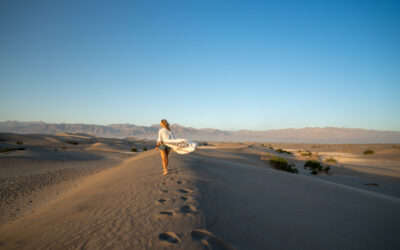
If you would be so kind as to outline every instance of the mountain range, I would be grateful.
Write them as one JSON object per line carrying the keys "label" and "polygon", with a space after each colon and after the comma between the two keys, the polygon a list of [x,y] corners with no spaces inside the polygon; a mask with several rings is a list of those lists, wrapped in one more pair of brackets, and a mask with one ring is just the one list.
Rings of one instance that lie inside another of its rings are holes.
{"label": "mountain range", "polygon": [[[199,129],[188,127],[184,127],[177,124],[172,124],[171,129],[176,138],[185,138],[197,141],[221,141],[244,142],[291,142],[314,143],[400,143],[400,131],[385,131],[349,128],[327,127],[309,127],[297,129],[292,128],[257,131],[251,130],[238,130],[234,131],[213,129],[209,128]],[[122,138],[133,137],[143,139],[157,139],[159,125],[143,126],[139,126],[131,124],[113,124],[109,125],[79,124],[60,123],[60,124],[40,122],[28,122],[6,121],[0,123],[0,132],[5,132],[27,134],[53,134],[65,132],[80,133],[86,133],[101,137],[114,138]]]}

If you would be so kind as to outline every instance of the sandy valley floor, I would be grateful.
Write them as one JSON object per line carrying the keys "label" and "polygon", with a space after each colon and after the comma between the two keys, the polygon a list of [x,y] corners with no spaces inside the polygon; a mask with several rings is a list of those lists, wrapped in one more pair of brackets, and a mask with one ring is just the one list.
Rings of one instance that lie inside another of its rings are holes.
{"label": "sandy valley floor", "polygon": [[[80,134],[38,135],[21,135],[0,133],[0,148],[22,147],[26,149],[0,153],[1,214],[0,219],[0,249],[231,249],[398,249],[400,242],[400,145],[331,145],[275,143],[215,143],[211,146],[201,146],[193,154],[181,155],[171,153],[169,174],[163,178],[159,152],[152,150],[155,141],[109,139]],[[273,169],[263,158],[266,154],[284,157],[298,168],[299,175]],[[332,167],[329,174],[311,175],[309,170],[303,169],[304,161],[314,159]],[[362,154],[367,148],[375,151],[371,156]],[[277,153],[279,147],[293,154]],[[334,158],[336,163],[325,163],[326,158]],[[309,151],[311,156],[301,155]]]}

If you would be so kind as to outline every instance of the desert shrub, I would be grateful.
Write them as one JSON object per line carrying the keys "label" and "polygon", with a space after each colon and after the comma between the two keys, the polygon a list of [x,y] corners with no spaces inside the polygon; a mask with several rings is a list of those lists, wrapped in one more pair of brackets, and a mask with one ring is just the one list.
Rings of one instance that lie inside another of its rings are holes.
{"label": "desert shrub", "polygon": [[369,149],[365,151],[362,153],[365,155],[370,155],[375,153],[373,150]]}
{"label": "desert shrub", "polygon": [[207,142],[198,142],[198,145],[201,146],[211,146],[214,145]]}
{"label": "desert shrub", "polygon": [[330,169],[330,167],[328,166],[324,168],[320,163],[320,162],[312,160],[308,160],[304,165],[304,169],[307,169],[312,170],[311,173],[311,174],[315,175],[323,171],[327,174]]}
{"label": "desert shrub", "polygon": [[269,146],[270,151],[271,150],[273,150],[275,149],[271,146]]}
{"label": "desert shrub", "polygon": [[137,149],[134,147],[132,147],[131,150],[131,152],[137,152]]}
{"label": "desert shrub", "polygon": [[283,158],[274,156],[272,156],[269,161],[270,161],[270,164],[276,169],[298,174],[298,170],[292,165],[288,164],[287,160]]}
{"label": "desert shrub", "polygon": [[78,145],[78,142],[76,141],[69,141],[71,140],[67,141],[67,143],[74,145]]}
{"label": "desert shrub", "polygon": [[6,148],[2,148],[0,151],[2,153],[9,152],[10,151],[17,150],[15,148],[5,147]]}
{"label": "desert shrub", "polygon": [[0,142],[4,142],[5,140],[6,139],[1,139],[0,137]]}
{"label": "desert shrub", "polygon": [[143,149],[143,151],[147,151],[148,150],[145,146]]}
{"label": "desert shrub", "polygon": [[329,170],[330,170],[330,166],[327,166],[327,168],[326,166],[324,170],[327,175]]}
{"label": "desert shrub", "polygon": [[277,153],[281,153],[292,154],[291,152],[284,150],[280,148],[279,148],[275,150]]}
{"label": "desert shrub", "polygon": [[312,156],[312,153],[309,151],[305,151],[307,152],[300,154],[303,156]]}
{"label": "desert shrub", "polygon": [[370,186],[374,186],[379,187],[379,184],[377,183],[364,183],[364,185]]}
{"label": "desert shrub", "polygon": [[261,144],[261,147],[265,147],[265,145],[263,144]]}
{"label": "desert shrub", "polygon": [[2,148],[0,151],[0,153],[2,153],[18,150],[25,150],[25,148],[21,147],[16,148],[12,147],[4,147],[6,148]]}
{"label": "desert shrub", "polygon": [[54,151],[58,151],[58,149],[56,148],[53,149]]}
{"label": "desert shrub", "polygon": [[16,141],[16,144],[21,145],[24,143],[21,141]]}
{"label": "desert shrub", "polygon": [[63,146],[62,148],[63,150],[67,149],[67,147]]}
{"label": "desert shrub", "polygon": [[311,160],[307,161],[304,165],[304,168],[307,169],[313,170],[315,169],[322,170],[322,166],[321,165],[318,161]]}
{"label": "desert shrub", "polygon": [[325,162],[330,163],[337,163],[337,160],[335,158],[329,157],[331,158],[327,158],[325,161]]}

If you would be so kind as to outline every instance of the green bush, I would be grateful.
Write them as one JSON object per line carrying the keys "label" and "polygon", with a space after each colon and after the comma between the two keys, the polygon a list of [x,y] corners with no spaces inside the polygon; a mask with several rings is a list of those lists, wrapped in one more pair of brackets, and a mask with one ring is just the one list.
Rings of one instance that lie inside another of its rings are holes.
{"label": "green bush", "polygon": [[311,160],[309,160],[304,164],[304,168],[307,169],[313,170],[315,169],[322,170],[322,168],[321,164],[317,161]]}
{"label": "green bush", "polygon": [[327,158],[325,161],[325,162],[330,163],[337,163],[337,160],[335,158],[329,157],[331,158]]}
{"label": "green bush", "polygon": [[4,142],[5,140],[6,139],[1,139],[0,137],[0,142]]}
{"label": "green bush", "polygon": [[369,149],[365,151],[362,153],[365,155],[370,155],[375,153],[373,150]]}
{"label": "green bush", "polygon": [[0,153],[2,153],[18,150],[25,150],[25,148],[21,147],[16,148],[12,147],[4,147],[6,148],[2,148],[0,151]]}
{"label": "green bush", "polygon": [[67,143],[74,145],[78,145],[78,142],[76,141],[69,141],[71,140],[67,141]]}
{"label": "green bush", "polygon": [[16,141],[16,144],[21,145],[24,143],[21,141]]}
{"label": "green bush", "polygon": [[17,149],[13,148],[5,147],[6,148],[2,148],[0,151],[2,153],[3,153],[15,150]]}
{"label": "green bush", "polygon": [[291,155],[289,154],[293,154],[291,152],[284,150],[280,148],[279,148],[275,150],[277,153],[285,153]]}
{"label": "green bush", "polygon": [[63,150],[67,149],[67,147],[63,146],[62,148]]}
{"label": "green bush", "polygon": [[58,149],[56,148],[53,149],[54,151],[58,151]]}
{"label": "green bush", "polygon": [[148,150],[145,146],[143,149],[143,151],[147,151]]}
{"label": "green bush", "polygon": [[272,156],[269,161],[270,161],[270,164],[276,169],[298,174],[298,170],[292,165],[289,165],[286,159],[280,157]]}
{"label": "green bush", "polygon": [[271,146],[269,146],[270,151],[271,150],[273,150],[275,149]]}
{"label": "green bush", "polygon": [[324,170],[327,175],[329,170],[330,170],[330,166],[327,166],[327,168],[326,166]]}
{"label": "green bush", "polygon": [[265,147],[265,145],[263,144],[261,144],[261,147]]}
{"label": "green bush", "polygon": [[305,151],[307,152],[300,154],[303,156],[312,156],[312,153],[309,151]]}
{"label": "green bush", "polygon": [[137,152],[137,149],[133,147],[131,148],[131,152]]}
{"label": "green bush", "polygon": [[305,169],[313,170],[311,172],[311,174],[315,175],[323,171],[328,174],[328,172],[330,169],[330,167],[328,166],[324,168],[318,161],[310,160],[306,162],[305,161],[304,168]]}

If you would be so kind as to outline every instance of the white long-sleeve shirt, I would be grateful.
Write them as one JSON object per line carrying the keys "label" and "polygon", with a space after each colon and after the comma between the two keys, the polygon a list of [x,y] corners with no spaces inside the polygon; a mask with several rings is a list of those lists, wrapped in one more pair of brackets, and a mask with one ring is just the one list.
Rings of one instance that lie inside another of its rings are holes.
{"label": "white long-sleeve shirt", "polygon": [[163,127],[161,128],[160,129],[158,134],[158,138],[157,142],[162,142],[168,140],[175,139],[171,131],[167,130],[167,129]]}

